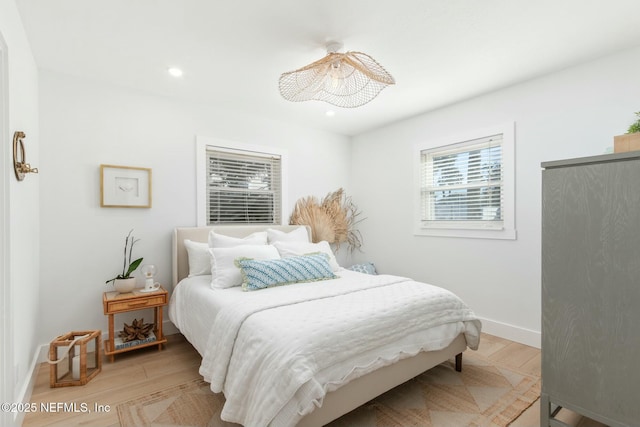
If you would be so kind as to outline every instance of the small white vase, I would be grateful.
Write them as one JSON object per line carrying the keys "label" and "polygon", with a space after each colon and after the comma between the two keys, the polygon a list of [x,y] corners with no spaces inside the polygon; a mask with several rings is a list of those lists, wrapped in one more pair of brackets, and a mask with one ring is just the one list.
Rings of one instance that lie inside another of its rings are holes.
{"label": "small white vase", "polygon": [[114,286],[115,290],[119,293],[126,293],[131,292],[135,287],[136,283],[136,279],[137,278],[133,277],[132,278],[124,279],[115,279],[114,282]]}

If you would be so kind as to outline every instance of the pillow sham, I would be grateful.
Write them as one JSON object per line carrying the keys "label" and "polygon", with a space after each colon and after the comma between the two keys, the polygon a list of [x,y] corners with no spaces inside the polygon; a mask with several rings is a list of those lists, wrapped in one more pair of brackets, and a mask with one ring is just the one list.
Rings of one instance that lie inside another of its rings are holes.
{"label": "pillow sham", "polygon": [[189,272],[188,277],[211,274],[211,256],[209,252],[209,245],[206,243],[196,242],[185,238],[184,243],[188,257]]}
{"label": "pillow sham", "polygon": [[356,264],[351,266],[347,269],[354,271],[367,274],[373,275],[377,275],[377,272],[373,263],[369,262],[364,262],[366,263]]}
{"label": "pillow sham", "polygon": [[236,260],[236,265],[240,268],[242,276],[242,289],[246,291],[251,291],[289,284],[333,279],[337,277],[333,272],[328,260],[328,255],[323,253],[269,260],[241,259]]}
{"label": "pillow sham", "polygon": [[294,256],[298,256],[316,253],[318,252],[327,254],[329,263],[333,271],[337,271],[340,267],[328,242],[322,241],[317,243],[303,242],[274,242],[273,244],[277,249],[281,257],[284,258]]}
{"label": "pillow sham", "polygon": [[267,245],[267,231],[255,232],[243,238],[233,237],[217,233],[212,230],[209,234],[208,241],[210,248],[224,248],[233,247],[241,245]]}
{"label": "pillow sham", "polygon": [[271,244],[275,242],[285,241],[289,242],[293,241],[302,242],[310,242],[309,235],[306,227],[302,226],[289,232],[285,232],[280,230],[272,229],[267,229],[268,244]]}
{"label": "pillow sham", "polygon": [[242,245],[229,248],[210,248],[209,251],[211,255],[211,273],[212,277],[211,288],[224,289],[236,286],[242,285],[242,275],[239,268],[235,263],[236,258],[253,258],[259,260],[276,259],[280,258],[278,251],[274,246],[268,245]]}

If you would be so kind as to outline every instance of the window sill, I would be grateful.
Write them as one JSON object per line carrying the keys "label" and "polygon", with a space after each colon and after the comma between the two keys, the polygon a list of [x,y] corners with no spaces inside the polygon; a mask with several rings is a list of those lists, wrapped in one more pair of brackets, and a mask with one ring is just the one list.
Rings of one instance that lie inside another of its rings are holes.
{"label": "window sill", "polygon": [[476,229],[475,230],[469,229],[425,228],[418,228],[413,231],[415,236],[445,237],[466,238],[492,239],[505,240],[517,240],[517,234],[515,229],[508,229],[494,230],[482,229],[484,230]]}

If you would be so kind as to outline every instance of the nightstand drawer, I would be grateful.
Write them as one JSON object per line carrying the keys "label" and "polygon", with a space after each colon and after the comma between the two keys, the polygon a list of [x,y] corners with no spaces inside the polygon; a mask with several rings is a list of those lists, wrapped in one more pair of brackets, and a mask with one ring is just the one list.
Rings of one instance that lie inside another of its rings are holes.
{"label": "nightstand drawer", "polygon": [[146,298],[137,298],[133,300],[117,301],[107,301],[107,313],[141,309],[147,307],[152,307],[166,304],[166,295],[159,295],[157,296],[153,296]]}

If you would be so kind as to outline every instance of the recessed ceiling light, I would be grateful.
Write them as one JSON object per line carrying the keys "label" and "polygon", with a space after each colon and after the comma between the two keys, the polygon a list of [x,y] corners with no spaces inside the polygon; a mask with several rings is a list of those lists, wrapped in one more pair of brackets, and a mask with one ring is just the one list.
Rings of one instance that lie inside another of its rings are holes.
{"label": "recessed ceiling light", "polygon": [[329,110],[325,112],[325,115],[328,117],[332,117],[336,115],[335,111],[331,110]]}
{"label": "recessed ceiling light", "polygon": [[174,77],[180,77],[183,75],[183,71],[181,69],[174,67],[172,67],[167,70],[170,75]]}

